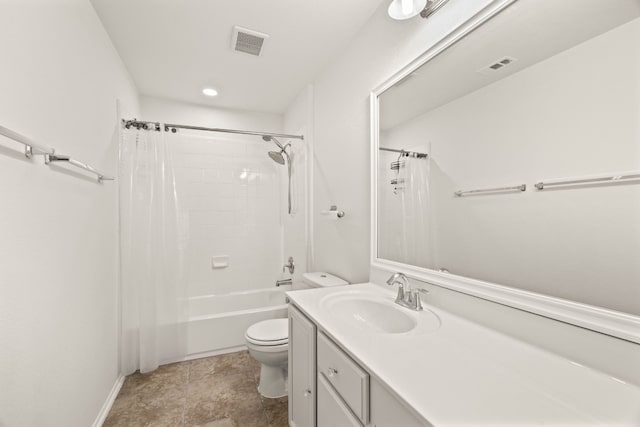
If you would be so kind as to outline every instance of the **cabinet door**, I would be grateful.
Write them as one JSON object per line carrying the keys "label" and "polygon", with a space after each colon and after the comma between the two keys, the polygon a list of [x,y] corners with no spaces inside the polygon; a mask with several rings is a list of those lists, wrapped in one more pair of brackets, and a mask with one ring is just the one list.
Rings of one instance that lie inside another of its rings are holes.
{"label": "cabinet door", "polygon": [[338,395],[326,379],[323,374],[319,373],[318,376],[317,399],[318,411],[318,427],[361,427],[360,423],[347,406]]}
{"label": "cabinet door", "polygon": [[371,411],[369,427],[432,427],[432,425],[425,420],[421,420],[406,407],[381,384],[376,380],[372,379],[370,386],[371,399],[370,404]]}
{"label": "cabinet door", "polygon": [[[368,423],[369,413],[369,375],[339,347],[325,335],[321,332],[317,333],[317,361],[318,375],[324,374],[326,379],[358,418],[364,424]],[[318,411],[318,418],[321,416]]]}
{"label": "cabinet door", "polygon": [[289,330],[288,391],[289,423],[291,427],[316,427],[316,378],[315,374],[316,366],[316,326],[310,321],[297,309],[293,305],[289,305]]}

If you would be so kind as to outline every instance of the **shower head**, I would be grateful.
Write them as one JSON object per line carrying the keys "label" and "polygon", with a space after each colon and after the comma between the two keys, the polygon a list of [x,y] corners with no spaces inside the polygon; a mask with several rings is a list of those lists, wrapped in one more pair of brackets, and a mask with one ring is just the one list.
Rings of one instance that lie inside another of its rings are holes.
{"label": "shower head", "polygon": [[283,146],[273,135],[262,135],[262,139],[267,142],[272,141],[277,145],[280,150],[279,152],[273,151],[268,152],[269,157],[278,164],[283,165],[287,164],[288,180],[288,213],[292,215],[292,193],[291,186],[292,170],[291,159],[286,149],[291,146],[290,142]]}
{"label": "shower head", "polygon": [[285,157],[288,162],[289,156],[286,150],[291,144],[282,145],[274,136],[270,135],[262,135],[262,139],[267,142],[271,141],[275,143],[281,151],[279,152],[274,151],[270,151],[268,154],[270,158],[279,164],[284,165],[285,163]]}
{"label": "shower head", "polygon": [[263,135],[262,138],[265,141],[270,142],[268,141],[273,141],[281,150],[285,150],[285,146],[282,145],[274,136],[268,135]]}
{"label": "shower head", "polygon": [[282,153],[285,151],[278,152],[274,151],[270,151],[268,154],[270,158],[279,164],[284,165],[285,163],[285,159]]}

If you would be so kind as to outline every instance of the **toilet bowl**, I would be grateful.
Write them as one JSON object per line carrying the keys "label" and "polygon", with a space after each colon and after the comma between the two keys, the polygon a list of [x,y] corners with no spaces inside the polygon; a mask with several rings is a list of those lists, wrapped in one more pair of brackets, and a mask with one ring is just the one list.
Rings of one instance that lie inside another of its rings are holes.
{"label": "toilet bowl", "polygon": [[288,348],[288,319],[284,318],[282,319],[272,319],[259,322],[249,327],[245,334],[245,339],[249,352],[253,358],[261,364],[260,379],[258,389],[261,395],[270,398],[282,397],[286,395]]}
{"label": "toilet bowl", "polygon": [[[252,357],[261,364],[260,380],[258,390],[262,396],[269,398],[277,398],[287,395],[288,355],[288,318],[266,320],[250,325],[245,334],[245,342]],[[325,287],[348,285],[346,281],[330,274],[321,272],[303,274],[303,283],[293,283],[293,290],[298,290]]]}

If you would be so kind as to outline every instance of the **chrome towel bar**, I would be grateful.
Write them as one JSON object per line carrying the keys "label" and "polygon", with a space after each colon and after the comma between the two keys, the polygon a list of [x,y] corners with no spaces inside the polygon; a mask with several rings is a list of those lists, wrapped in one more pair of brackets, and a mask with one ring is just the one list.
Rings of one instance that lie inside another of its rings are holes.
{"label": "chrome towel bar", "polygon": [[45,164],[49,164],[52,162],[66,162],[74,166],[92,173],[96,175],[99,183],[103,182],[105,180],[113,180],[116,178],[109,176],[105,175],[91,166],[85,163],[76,160],[71,158],[70,156],[54,154],[45,154]]}
{"label": "chrome towel bar", "polygon": [[0,125],[0,134],[24,145],[25,149],[24,153],[27,158],[31,159],[33,155],[44,155],[45,164],[49,164],[52,162],[66,162],[74,166],[95,174],[99,183],[101,183],[105,180],[114,180],[114,177],[108,176],[85,163],[76,160],[67,155],[56,154],[55,149],[42,144],[40,144],[14,131]]}
{"label": "chrome towel bar", "polygon": [[[52,148],[45,145],[40,144],[20,134],[5,127],[0,126],[0,134],[6,137],[22,144],[25,146],[25,152],[24,150],[25,157],[30,158],[35,154],[39,155],[46,154],[54,154],[56,151]],[[38,152],[34,152],[35,149]]]}
{"label": "chrome towel bar", "polygon": [[479,194],[488,193],[507,192],[512,191],[519,191],[523,192],[526,191],[526,184],[522,184],[517,186],[503,187],[482,189],[470,190],[462,191],[462,190],[454,192],[454,196],[461,197],[465,195]]}
{"label": "chrome towel bar", "polygon": [[640,180],[640,171],[625,171],[627,172],[614,173],[584,177],[558,179],[542,181],[535,183],[535,189],[542,190],[547,187],[567,185],[585,184],[612,183],[633,180]]}

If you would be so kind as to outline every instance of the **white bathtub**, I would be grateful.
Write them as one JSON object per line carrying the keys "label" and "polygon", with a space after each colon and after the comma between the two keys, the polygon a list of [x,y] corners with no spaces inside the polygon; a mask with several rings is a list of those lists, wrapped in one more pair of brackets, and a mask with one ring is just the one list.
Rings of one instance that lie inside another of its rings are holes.
{"label": "white bathtub", "polygon": [[291,289],[290,285],[277,288],[234,293],[230,294],[193,297],[188,300],[187,347],[188,358],[195,358],[235,351],[245,347],[244,335],[247,328],[258,321],[270,319],[287,317],[287,306],[284,293]]}

